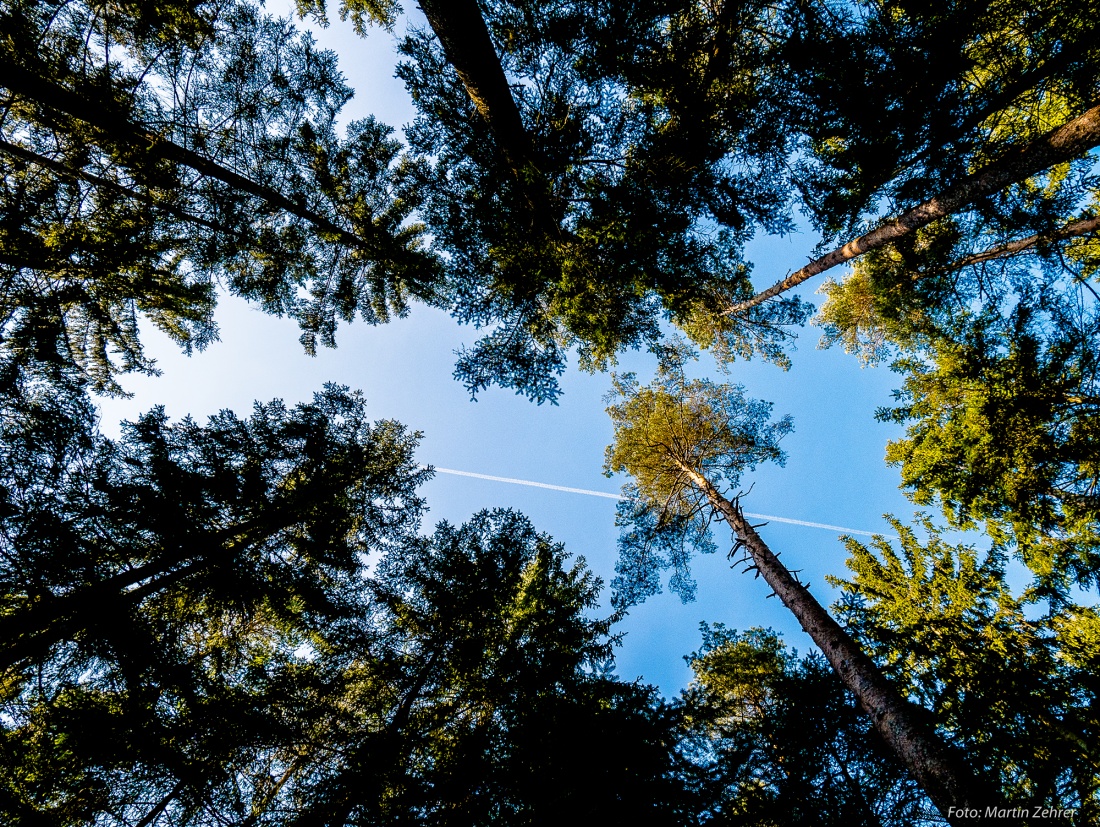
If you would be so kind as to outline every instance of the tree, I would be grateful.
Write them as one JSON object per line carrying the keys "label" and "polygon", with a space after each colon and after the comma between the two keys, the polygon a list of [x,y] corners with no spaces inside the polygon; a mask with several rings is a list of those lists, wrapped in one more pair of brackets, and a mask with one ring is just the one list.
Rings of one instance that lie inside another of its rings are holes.
{"label": "tree", "polygon": [[798,824],[899,826],[938,820],[924,796],[873,729],[858,704],[820,654],[799,658],[771,630],[755,629],[739,634],[720,625],[702,624],[703,647],[689,657],[695,679],[684,694],[691,733],[702,739],[711,758],[705,775],[717,798],[710,825],[794,825]]}
{"label": "tree", "polygon": [[[939,8],[893,3],[879,6],[807,8],[798,25],[799,38],[816,46],[797,66],[808,145],[801,188],[824,237],[816,259],[753,299],[760,302],[840,263],[852,264],[851,274],[822,286],[828,298],[820,313],[826,343],[839,342],[871,364],[892,358],[904,379],[896,404],[880,410],[879,417],[908,426],[906,437],[891,444],[887,459],[901,468],[903,484],[918,505],[940,504],[953,527],[983,527],[996,541],[1010,544],[1033,572],[1035,588],[1057,602],[1075,587],[1096,582],[1098,537],[1094,450],[1098,308],[1096,297],[1096,203],[1097,76],[1100,66],[1093,10],[1080,6],[968,3]],[[835,71],[810,71],[816,62]]]}
{"label": "tree", "polygon": [[[748,216],[775,230],[789,226],[775,154],[764,150],[783,137],[762,127],[771,109],[755,71],[767,42],[741,23],[769,13],[763,4],[747,5],[738,17],[719,21],[723,33],[739,34],[735,49],[751,66],[712,72],[696,95],[712,106],[724,89],[737,97],[725,104],[755,124],[751,135],[715,132],[708,123],[684,134],[658,96],[634,90],[623,80],[623,72],[695,74],[678,48],[669,56],[655,36],[666,4],[636,4],[627,11],[616,6],[491,4],[484,19],[475,3],[422,4],[440,44],[424,33],[408,37],[401,48],[409,60],[398,69],[421,113],[407,133],[416,164],[409,168],[417,191],[427,196],[421,214],[448,269],[447,294],[456,317],[492,330],[461,356],[456,374],[474,392],[495,383],[513,387],[538,401],[553,400],[567,351],[576,345],[583,368],[608,366],[619,350],[657,341],[662,316],[669,316],[701,339],[734,353],[761,352],[782,362],[779,323],[806,317],[799,302],[775,303],[753,315],[753,326],[732,327],[704,309],[748,293],[747,270],[740,261],[740,248],[750,232]],[[712,43],[711,16],[692,10],[677,18],[694,37]],[[630,67],[631,49],[643,56],[644,67]],[[504,79],[512,79],[513,92],[501,87]]]}
{"label": "tree", "polygon": [[838,608],[846,624],[906,694],[932,711],[939,727],[965,746],[976,771],[999,782],[1009,802],[1025,798],[1035,806],[1074,810],[1081,823],[1095,821],[1100,802],[1100,756],[1093,745],[1097,742],[1097,683],[1095,665],[1100,654],[1100,620],[1095,609],[1064,600],[1053,611],[1035,612],[1033,596],[1016,597],[1006,581],[1006,553],[996,545],[983,554],[968,545],[951,545],[926,517],[917,530],[893,520],[897,542],[878,537],[870,547],[848,538],[850,576],[832,581],[844,590]]}
{"label": "tree", "polygon": [[[1099,141],[1094,93],[1098,70],[1095,15],[1055,4],[967,2],[932,11],[922,4],[775,4],[652,2],[622,4],[426,3],[421,4],[442,48],[425,36],[406,40],[403,76],[422,114],[409,138],[422,163],[417,188],[429,195],[424,214],[440,252],[453,265],[452,305],[460,319],[495,328],[461,358],[457,374],[474,392],[493,382],[515,386],[540,401],[553,397],[566,348],[576,345],[584,366],[606,366],[619,349],[656,341],[659,317],[666,314],[697,342],[726,358],[759,352],[782,363],[785,326],[805,320],[807,307],[793,296],[771,301],[796,281],[867,251],[896,243],[928,224],[996,215],[1017,234],[1008,245],[1036,235],[1055,243],[1091,229],[1090,214],[1050,223],[1056,204],[1078,211],[1091,186],[1086,175],[1064,176],[1066,162],[1082,173],[1093,166],[1085,153]],[[824,233],[822,246],[843,232],[853,238],[765,295],[752,296],[741,245],[754,232],[789,232],[794,206],[803,210]],[[1015,206],[1047,182],[1046,191],[1020,211]],[[1008,194],[1013,211],[996,203]]]}
{"label": "tree", "polygon": [[333,738],[311,772],[304,772],[292,824],[555,824],[568,817],[622,825],[653,816],[663,823],[691,823],[696,803],[687,789],[678,752],[678,716],[647,687],[618,681],[607,672],[611,651],[610,620],[593,620],[585,615],[596,603],[599,583],[578,559],[570,567],[561,545],[538,533],[522,515],[506,510],[479,513],[461,527],[440,523],[434,534],[395,548],[378,563],[372,583],[372,651],[378,659],[355,667],[354,718],[342,737]]}
{"label": "tree", "polygon": [[[671,823],[693,823],[700,806],[688,763],[680,754],[681,716],[647,687],[617,680],[610,672],[612,619],[590,619],[600,585],[580,560],[570,566],[562,548],[513,511],[481,512],[459,528],[443,522],[431,536],[415,537],[394,524],[379,532],[370,548],[325,531],[335,507],[309,496],[314,511],[293,534],[314,553],[302,562],[291,546],[278,555],[283,571],[249,572],[239,554],[213,578],[180,580],[141,601],[101,600],[100,614],[126,614],[124,627],[91,624],[52,656],[39,659],[36,676],[9,673],[4,711],[5,764],[0,812],[19,823],[262,824],[406,824],[559,823],[567,814],[622,825],[654,814]],[[359,552],[341,570],[320,564],[321,552],[346,557],[345,548]],[[374,523],[370,509],[352,509],[364,534]],[[291,467],[287,478],[305,488],[310,475]],[[88,524],[77,521],[72,533],[81,536]],[[300,438],[317,438],[315,422]]]}
{"label": "tree", "polygon": [[[1076,585],[1087,586],[1096,580],[1099,513],[1095,487],[1094,443],[1100,310],[1093,287],[1098,259],[1091,217],[1013,241],[1004,223],[947,224],[922,230],[906,243],[867,254],[842,283],[827,284],[828,298],[819,315],[826,328],[825,342],[839,342],[871,364],[894,358],[893,367],[905,378],[893,405],[880,409],[878,418],[906,425],[906,436],[888,446],[887,460],[901,467],[902,481],[917,504],[940,504],[951,525],[964,528],[982,526],[996,541],[1010,544],[1035,575],[1035,587],[1056,601]],[[977,233],[998,238],[993,247],[972,243]],[[1027,210],[1027,199],[1020,197],[1012,210]],[[1087,234],[1064,234],[1067,225]]]}
{"label": "tree", "polygon": [[708,537],[710,522],[716,514],[730,526],[750,565],[793,614],[870,717],[878,734],[908,769],[949,823],[967,823],[966,809],[982,811],[999,797],[966,769],[960,755],[932,729],[922,708],[905,700],[860,647],[780,561],[743,516],[737,495],[731,500],[722,494],[717,485],[737,486],[743,471],[766,459],[782,459],[777,440],[792,427],[789,418],[769,425],[769,404],[744,399],[743,390],[686,378],[685,365],[692,353],[679,344],[665,353],[656,380],[643,388],[631,374],[617,379],[609,412],[615,427],[614,443],[607,450],[606,471],[628,473],[635,481],[625,489],[629,498],[620,511],[620,522],[625,528],[620,566],[627,571],[628,582],[651,587],[655,569],[668,562],[654,559],[654,552],[682,546],[696,536]]}
{"label": "tree", "polygon": [[93,410],[77,380],[65,386],[23,374],[20,397],[5,397],[2,433],[2,584],[3,749],[6,755],[0,787],[5,817],[24,823],[76,824],[94,820],[97,813],[128,823],[152,823],[168,805],[191,816],[212,806],[243,760],[262,748],[277,752],[314,727],[319,702],[334,691],[323,672],[297,653],[302,645],[322,649],[354,631],[362,605],[365,557],[416,529],[423,505],[415,488],[428,474],[412,460],[417,437],[393,421],[368,422],[361,397],[333,386],[291,411],[278,402],[258,406],[246,421],[225,410],[204,427],[188,419],[172,425],[158,409],[127,425],[118,443],[96,434]]}
{"label": "tree", "polygon": [[248,1],[88,4],[7,3],[0,17],[0,67],[4,89],[0,158],[5,173],[0,198],[5,289],[0,333],[6,350],[23,356],[79,363],[99,389],[118,390],[114,375],[131,369],[151,370],[136,335],[141,313],[185,347],[202,347],[217,335],[212,316],[216,285],[260,303],[266,311],[298,319],[307,351],[332,342],[337,319],[360,315],[373,323],[406,312],[410,296],[429,298],[436,267],[417,245],[418,227],[406,222],[413,205],[390,180],[400,147],[386,127],[371,119],[352,123],[340,137],[334,123],[351,93],[329,54],[288,24],[264,16]]}
{"label": "tree", "polygon": [[[1070,190],[1078,200],[1090,190],[1088,182],[1064,176],[1058,167],[1076,159],[1086,169],[1093,164],[1082,156],[1100,140],[1094,91],[1099,70],[1094,18],[1085,7],[1007,3],[967,2],[936,9],[904,2],[887,4],[806,6],[790,12],[796,129],[806,134],[808,155],[798,178],[808,208],[828,240],[844,233],[850,240],[753,298],[762,302],[833,266],[898,240],[933,221],[976,214],[987,219],[1000,210],[995,194],[1029,190],[1049,205]],[[1000,213],[1018,228],[1050,219],[1040,208],[1032,212]],[[852,232],[862,223],[876,225],[870,233]]]}

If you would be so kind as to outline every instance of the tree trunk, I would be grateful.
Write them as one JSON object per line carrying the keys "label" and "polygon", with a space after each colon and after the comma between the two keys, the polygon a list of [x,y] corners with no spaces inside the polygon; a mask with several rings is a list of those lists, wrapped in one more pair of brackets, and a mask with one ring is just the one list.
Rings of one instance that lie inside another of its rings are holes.
{"label": "tree trunk", "polygon": [[492,132],[500,152],[514,179],[535,223],[547,227],[550,222],[547,194],[542,189],[543,182],[529,135],[525,129],[505,74],[476,0],[419,0],[420,7],[441,44],[448,61],[455,69],[475,107]]}
{"label": "tree trunk", "polygon": [[139,148],[153,157],[171,161],[226,184],[238,191],[261,199],[277,209],[308,221],[324,234],[332,236],[346,246],[364,249],[383,259],[382,251],[399,254],[405,249],[386,234],[366,227],[371,236],[366,238],[353,234],[300,202],[289,198],[280,192],[250,179],[129,120],[126,114],[41,76],[14,63],[9,58],[0,56],[0,84],[16,94],[93,126],[113,141]]}
{"label": "tree trunk", "polygon": [[746,520],[738,505],[726,499],[701,475],[685,466],[681,466],[689,478],[707,497],[713,508],[725,519],[747,551],[755,568],[820,649],[846,687],[855,695],[881,737],[907,767],[932,801],[952,826],[982,823],[987,806],[1005,806],[986,784],[969,772],[960,756],[936,734],[925,720],[926,711],[904,699],[851,637],[777,558]]}
{"label": "tree trunk", "polygon": [[975,264],[1021,254],[1034,247],[1070,238],[1083,236],[1100,230],[1100,215],[1069,222],[1049,232],[1037,234],[1013,241],[985,251],[964,257],[951,265],[947,270],[954,270]]}
{"label": "tree trunk", "polygon": [[762,292],[725,310],[723,314],[735,314],[749,309],[792,288],[813,277],[868,252],[896,241],[937,220],[952,214],[980,198],[997,192],[1012,183],[1023,180],[1052,166],[1075,158],[1100,144],[1100,104],[1091,108],[1078,117],[1027,145],[1014,148],[997,160],[964,178],[952,187],[894,219],[887,220],[873,230],[818,258]]}

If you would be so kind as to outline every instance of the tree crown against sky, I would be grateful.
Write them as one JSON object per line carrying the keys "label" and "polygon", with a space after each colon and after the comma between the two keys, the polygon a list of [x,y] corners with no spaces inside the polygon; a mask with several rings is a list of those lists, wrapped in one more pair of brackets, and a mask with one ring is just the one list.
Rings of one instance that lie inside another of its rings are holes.
{"label": "tree crown against sky", "polygon": [[[1087,205],[1091,188],[1086,151],[1100,141],[1095,115],[1097,66],[1093,17],[1082,8],[1036,9],[1033,4],[960,3],[938,12],[906,3],[758,4],[652,3],[637,4],[561,3],[547,8],[518,3],[465,4],[450,17],[428,18],[443,47],[424,34],[405,40],[412,62],[401,70],[422,115],[409,137],[434,170],[421,189],[441,194],[426,214],[440,247],[462,264],[457,274],[476,311],[464,317],[496,328],[460,361],[459,375],[475,389],[497,379],[518,385],[525,374],[540,382],[572,343],[590,365],[605,363],[619,348],[651,341],[664,314],[723,359],[760,350],[782,361],[783,325],[805,318],[805,305],[784,296],[758,303],[735,298],[749,287],[742,245],[755,232],[789,232],[796,209],[810,217],[824,243],[863,231],[940,199],[947,220],[972,226],[995,215],[1004,233],[1046,232]],[[514,115],[499,117],[476,102],[491,83],[470,73],[476,57],[511,79]],[[484,12],[485,47],[456,56],[447,35]],[[508,354],[527,341],[519,373],[507,370]],[[702,271],[693,268],[677,251],[706,252]],[[980,251],[987,245],[986,226],[966,241]],[[460,58],[466,69],[448,73],[447,63]],[[590,276],[574,275],[573,254]],[[521,170],[509,156],[528,157]]]}
{"label": "tree crown against sky", "polygon": [[695,550],[715,551],[710,528],[714,510],[691,476],[703,474],[713,485],[737,491],[744,475],[765,460],[782,464],[786,457],[778,442],[794,428],[789,415],[772,422],[770,403],[746,397],[743,387],[688,378],[687,371],[696,354],[683,340],[672,342],[662,352],[655,380],[643,387],[632,373],[614,377],[608,412],[614,425],[614,441],[606,450],[605,472],[629,475],[615,521],[624,528],[620,541],[616,599],[629,606],[659,591],[662,570],[672,568],[671,588],[685,600],[695,592],[688,561]]}
{"label": "tree crown against sky", "polygon": [[926,516],[915,528],[893,521],[897,539],[878,538],[869,546],[848,538],[848,578],[829,578],[843,590],[837,608],[845,624],[907,694],[932,711],[941,729],[966,746],[977,771],[999,779],[1010,801],[1024,795],[1059,807],[1076,806],[1081,822],[1095,820],[1100,800],[1100,756],[1094,746],[1098,728],[1096,663],[1100,647],[1100,624],[1095,607],[1064,599],[1044,612],[1037,612],[1008,585],[1006,552],[997,546],[983,553],[966,544],[951,544]]}
{"label": "tree crown against sky", "polygon": [[400,148],[388,128],[370,118],[336,129],[336,118],[351,95],[331,53],[317,49],[311,38],[247,2],[208,2],[111,5],[10,3],[0,16],[6,91],[0,158],[4,164],[4,346],[14,353],[78,363],[101,389],[117,390],[117,372],[152,369],[137,337],[142,315],[186,348],[203,346],[216,337],[213,309],[218,288],[244,296],[270,312],[298,319],[306,348],[332,343],[337,320],[360,316],[372,323],[406,312],[410,296],[427,297],[434,264],[418,249],[416,224],[407,223],[410,207],[390,179]]}
{"label": "tree crown against sky", "polygon": [[622,401],[607,408],[615,427],[614,441],[607,451],[607,471],[623,471],[630,476],[616,522],[622,526],[617,584],[619,602],[638,601],[658,589],[661,568],[674,568],[671,584],[687,600],[692,594],[684,585],[688,559],[694,550],[714,551],[709,525],[714,518],[728,523],[735,541],[729,559],[743,551],[741,562],[763,580],[819,648],[841,682],[867,714],[876,733],[951,825],[971,823],[956,810],[981,812],[1004,802],[996,782],[974,774],[964,751],[939,733],[924,707],[909,700],[796,576],[750,525],[739,505],[744,492],[729,491],[758,460],[783,457],[775,443],[791,426],[789,418],[769,424],[770,404],[745,399],[741,388],[701,380],[687,381],[683,371],[690,351],[680,343],[662,355],[657,378],[645,387],[630,379],[616,382],[616,394]]}
{"label": "tree crown against sky", "polygon": [[5,768],[0,796],[6,816],[25,823],[78,824],[106,816],[139,821],[163,799],[186,812],[226,795],[233,768],[261,744],[277,748],[310,732],[334,684],[301,651],[328,653],[362,639],[360,625],[367,595],[363,577],[367,557],[417,531],[423,506],[416,489],[427,475],[411,458],[418,438],[393,421],[368,422],[361,397],[333,386],[292,410],[277,402],[258,406],[247,420],[224,411],[204,426],[189,420],[171,424],[159,409],[128,425],[118,442],[101,437],[80,383],[43,382],[23,374],[21,395],[5,396],[2,434],[3,554],[2,654]]}
{"label": "tree crown against sky", "polygon": [[272,402],[242,421],[226,410],[203,427],[188,420],[171,424],[155,409],[111,441],[95,433],[93,411],[76,380],[67,393],[22,373],[23,393],[6,404],[0,437],[4,586],[0,740],[6,759],[0,774],[0,819],[5,823],[74,825],[92,822],[140,824],[463,824],[535,819],[553,823],[579,811],[613,821],[657,811],[669,822],[691,824],[700,807],[690,766],[679,753],[681,716],[648,688],[611,675],[612,619],[592,618],[600,583],[585,566],[514,511],[482,512],[460,527],[441,523],[429,537],[416,534],[423,507],[416,487],[431,474],[411,461],[416,438],[393,421],[367,422],[361,398],[335,386],[293,410]]}
{"label": "tree crown against sky", "polygon": [[[554,399],[568,350],[576,347],[582,366],[605,367],[621,349],[654,343],[666,317],[722,359],[757,352],[785,364],[784,340],[809,307],[786,295],[753,305],[743,244],[756,233],[788,233],[802,210],[827,240],[843,238],[978,179],[995,181],[963,198],[942,220],[963,230],[958,245],[980,254],[990,237],[1037,233],[1054,246],[1088,199],[1090,127],[1052,155],[1034,147],[1096,102],[1095,18],[1077,7],[963,3],[938,12],[907,4],[715,4],[655,1],[625,7],[600,3],[461,3],[436,20],[433,3],[425,5],[443,46],[424,31],[406,36],[400,73],[419,109],[404,160],[383,126],[367,121],[339,137],[332,124],[347,95],[331,57],[245,3],[163,4],[100,15],[79,4],[12,6],[6,17],[10,85],[8,159],[14,166],[10,231],[37,251],[34,264],[65,272],[66,290],[45,290],[25,255],[8,264],[26,278],[19,302],[42,310],[16,322],[7,338],[24,349],[62,333],[66,357],[83,359],[103,386],[111,386],[110,349],[121,353],[121,369],[141,367],[133,302],[178,340],[200,345],[212,335],[210,279],[302,322],[306,347],[332,342],[337,318],[385,319],[419,297],[490,330],[459,359],[456,375],[474,392],[491,384],[509,385],[539,401]],[[398,7],[392,3],[344,2],[337,10],[361,30],[373,22],[392,27]],[[492,113],[477,102],[489,86],[470,74],[471,63],[498,80]],[[453,69],[458,30],[484,33]],[[424,221],[435,256],[418,251],[413,216]],[[64,95],[65,88],[99,102],[101,118]],[[302,2],[298,12],[324,20],[325,3]],[[148,148],[134,138],[143,131],[161,136]]]}

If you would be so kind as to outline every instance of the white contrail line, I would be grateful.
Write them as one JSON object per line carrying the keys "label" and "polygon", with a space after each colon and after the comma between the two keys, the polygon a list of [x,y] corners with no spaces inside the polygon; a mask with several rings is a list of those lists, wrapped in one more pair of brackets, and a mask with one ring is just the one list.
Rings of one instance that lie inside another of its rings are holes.
{"label": "white contrail line", "polygon": [[624,499],[621,495],[593,490],[562,486],[532,481],[443,468],[434,467],[435,472],[440,473],[468,477],[519,485],[541,488],[618,500]]}
{"label": "white contrail line", "polygon": [[[434,467],[434,471],[438,473],[539,488],[617,500],[625,500],[623,496],[616,494],[594,490],[563,486],[533,481],[444,468]],[[887,536],[880,532],[873,532],[790,518],[747,512],[743,512],[746,517],[813,528],[823,529],[848,534],[868,536]]]}

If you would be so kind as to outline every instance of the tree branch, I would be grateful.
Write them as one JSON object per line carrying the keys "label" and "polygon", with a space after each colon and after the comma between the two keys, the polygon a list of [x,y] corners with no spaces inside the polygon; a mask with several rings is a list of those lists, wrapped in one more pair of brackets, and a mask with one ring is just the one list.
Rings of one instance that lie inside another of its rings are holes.
{"label": "tree branch", "polygon": [[815,276],[873,250],[894,242],[937,220],[959,211],[962,207],[1059,163],[1069,161],[1100,144],[1100,104],[1089,109],[1080,116],[1025,146],[1014,148],[992,163],[964,178],[952,187],[896,218],[885,221],[873,230],[820,257],[763,291],[722,311],[724,315],[740,313],[783,293]]}
{"label": "tree branch", "polygon": [[394,243],[394,239],[369,225],[370,237],[365,238],[352,233],[297,200],[293,200],[276,190],[252,180],[196,152],[178,144],[130,120],[126,113],[119,112],[116,107],[103,106],[104,102],[65,87],[12,62],[8,57],[0,56],[0,84],[16,94],[89,124],[109,138],[143,150],[152,157],[175,162],[228,185],[236,190],[259,198],[275,208],[307,221],[319,230],[349,247],[363,249],[376,254]]}
{"label": "tree branch", "polygon": [[136,191],[116,182],[85,171],[73,169],[61,163],[20,146],[0,139],[0,149],[12,156],[52,171],[62,176],[77,180],[81,180],[99,187],[150,205],[182,220],[204,226],[219,232],[226,231],[225,227],[203,218],[189,214],[185,210],[154,198],[147,194]]}
{"label": "tree branch", "polygon": [[1089,234],[1100,229],[1100,215],[1070,222],[1050,232],[1037,234],[1001,245],[982,252],[963,257],[949,266],[948,271],[1001,258],[1009,257],[1023,253],[1039,245]]}

